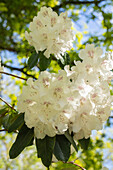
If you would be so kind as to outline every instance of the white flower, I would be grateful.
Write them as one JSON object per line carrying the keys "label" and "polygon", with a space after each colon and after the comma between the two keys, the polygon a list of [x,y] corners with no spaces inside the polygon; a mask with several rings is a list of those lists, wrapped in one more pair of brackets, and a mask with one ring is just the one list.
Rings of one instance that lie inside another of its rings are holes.
{"label": "white flower", "polygon": [[79,57],[84,60],[85,58],[85,60],[87,59],[91,60],[90,59],[97,61],[99,58],[103,53],[102,49],[99,47],[95,47],[94,44],[89,44],[85,46],[87,47],[86,48],[81,50],[79,54]]}
{"label": "white flower", "polygon": [[72,24],[70,19],[67,17],[67,13],[61,13],[59,17],[56,12],[54,12],[51,8],[43,7],[42,7],[40,11],[33,19],[33,22],[30,23],[30,28],[29,26],[30,32],[29,34],[26,30],[25,35],[25,36],[28,41],[30,45],[34,46],[38,54],[38,51],[42,51],[46,49],[46,50],[44,53],[47,58],[51,57],[50,56],[50,54],[54,54],[57,59],[61,59],[62,58],[61,54],[63,55],[66,50],[70,50],[73,46],[72,43],[74,39],[74,35],[71,29]]}
{"label": "white flower", "polygon": [[92,130],[94,129],[98,130],[102,128],[102,124],[98,117],[94,114],[93,109],[94,111],[95,106],[90,100],[89,98],[88,100],[88,95],[86,98],[82,97],[80,98],[79,102],[80,104],[76,110],[74,111],[73,112],[72,116],[70,120],[71,121],[70,126],[71,130],[73,131],[75,135],[74,134],[75,139],[80,139],[84,137],[87,138],[90,136]]}
{"label": "white flower", "polygon": [[102,129],[102,125],[97,117],[93,115],[89,116],[85,118],[85,116],[83,120],[84,125],[80,130],[79,132],[75,133],[74,134],[74,139],[77,140],[84,138],[86,138],[86,139],[90,137],[91,133],[91,131],[95,129],[95,130],[99,130]]}

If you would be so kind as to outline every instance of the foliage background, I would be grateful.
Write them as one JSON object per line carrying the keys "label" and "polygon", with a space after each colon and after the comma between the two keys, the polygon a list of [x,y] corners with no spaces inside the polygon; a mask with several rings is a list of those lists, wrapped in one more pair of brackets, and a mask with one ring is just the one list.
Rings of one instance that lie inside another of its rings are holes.
{"label": "foliage background", "polygon": [[[113,4],[112,0],[58,0],[60,1],[54,0],[13,0],[0,0],[0,53],[4,67],[4,71],[19,75],[26,78],[30,77],[37,78],[40,71],[40,67],[35,67],[30,71],[28,70],[27,65],[28,58],[32,53],[34,49],[29,45],[25,39],[25,30],[28,30],[29,24],[42,6],[49,6],[53,8],[56,12],[60,14],[61,12],[68,11],[68,15],[72,18],[73,23],[73,27],[76,37],[74,44],[74,48],[69,52],[71,59],[72,66],[74,60],[79,60],[78,53],[80,49],[84,47],[86,43],[94,43],[94,44],[102,47],[104,51],[108,50],[113,51]],[[93,134],[90,143],[90,145],[87,151],[80,150],[78,154],[73,153],[69,161],[71,161],[79,157],[75,162],[88,170],[97,170],[101,169],[103,162],[112,170],[113,168],[113,149],[112,145],[113,139],[113,132],[112,128],[113,121],[112,116],[104,126],[104,130]],[[19,157],[14,160],[10,160],[8,156],[8,152],[11,145],[15,138],[15,134],[9,134],[4,132],[0,132],[0,169],[5,170],[18,170],[22,169],[24,170],[41,169],[45,169],[37,157],[36,152],[34,146],[27,148]],[[17,101],[17,97],[21,92],[22,88],[24,84],[24,81],[17,79],[11,78],[3,75],[2,77],[0,89],[0,95],[12,105],[16,106]],[[80,169],[70,164],[64,164],[61,162],[51,164],[51,169],[65,169],[69,170],[69,168],[74,169]],[[58,72],[59,69],[61,69],[59,64],[53,59],[52,60],[48,70],[51,72]],[[0,105],[1,107],[4,105],[1,101]],[[2,129],[1,125],[0,129]]]}

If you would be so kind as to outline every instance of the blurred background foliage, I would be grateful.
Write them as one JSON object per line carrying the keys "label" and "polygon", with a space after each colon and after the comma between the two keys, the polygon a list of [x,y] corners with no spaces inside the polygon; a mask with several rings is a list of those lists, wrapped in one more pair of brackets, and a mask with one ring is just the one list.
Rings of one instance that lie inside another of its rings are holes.
{"label": "blurred background foliage", "polygon": [[[76,38],[74,42],[74,48],[68,53],[71,59],[72,66],[74,60],[79,60],[78,53],[81,48],[84,48],[85,44],[89,43],[93,43],[103,48],[104,52],[107,50],[113,51],[113,1],[111,0],[48,0],[0,0],[0,55],[2,59],[2,64],[4,67],[4,71],[19,75],[26,78],[30,77],[37,78],[41,69],[35,66],[32,70],[28,70],[27,63],[28,59],[31,55],[34,49],[31,47],[25,39],[25,30],[28,30],[29,24],[42,6],[52,7],[54,11],[55,11],[59,14],[62,12],[67,11],[73,22],[73,29],[75,33]],[[112,115],[104,126],[104,130],[98,132],[93,134],[87,152],[80,149],[78,154],[73,153],[69,160],[70,162],[76,159],[75,163],[80,165],[88,170],[101,170],[103,162],[112,170],[113,170],[113,146],[112,148],[113,140],[113,120]],[[35,147],[29,147],[17,158],[13,160],[9,160],[8,152],[11,145],[15,138],[15,134],[9,134],[4,132],[0,132],[0,170],[20,170],[45,169],[41,162],[37,157]],[[24,81],[17,79],[7,77],[3,75],[0,84],[0,95],[16,108],[17,97],[21,92],[22,88],[24,84]],[[71,164],[72,163],[65,164],[61,162],[53,163],[50,169],[53,170],[57,169],[70,170],[79,170],[80,168]],[[48,70],[51,72],[58,72],[62,67],[53,57]],[[1,101],[0,106],[2,107],[3,103]],[[0,124],[0,130],[2,127]]]}

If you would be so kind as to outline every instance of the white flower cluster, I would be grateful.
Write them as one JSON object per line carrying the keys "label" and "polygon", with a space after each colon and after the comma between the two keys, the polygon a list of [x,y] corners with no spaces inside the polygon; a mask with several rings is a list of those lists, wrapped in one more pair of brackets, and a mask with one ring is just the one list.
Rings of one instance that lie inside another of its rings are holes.
{"label": "white flower cluster", "polygon": [[105,57],[101,58],[102,52],[101,48],[97,47],[95,49],[94,45],[87,45],[85,49],[80,51],[80,56],[83,60],[83,62],[77,62],[69,71],[69,66],[65,66],[65,70],[61,70],[58,74],[52,73],[45,71],[41,73],[38,80],[34,81],[32,79],[28,79],[27,86],[24,86],[22,95],[18,99],[18,110],[21,112],[25,112],[25,121],[26,125],[30,128],[34,127],[35,136],[38,138],[43,138],[47,135],[52,137],[58,134],[63,134],[68,129],[70,133],[73,132],[76,140],[89,137],[93,129],[98,130],[102,128],[103,122],[107,120],[110,114],[111,100],[109,85],[109,83],[113,76],[112,70],[113,68],[113,63],[112,54],[108,53]]}
{"label": "white flower cluster", "polygon": [[56,135],[57,134],[62,134],[68,129],[68,125],[71,114],[70,109],[71,111],[71,109],[66,99],[66,98],[71,96],[70,91],[70,83],[66,75],[66,72],[62,70],[58,73],[60,74],[52,74],[46,71],[42,72],[41,73],[38,80],[34,81],[32,79],[28,79],[27,84],[28,85],[23,87],[23,92],[19,98],[18,97],[18,102],[17,106],[20,112],[25,112],[25,121],[26,125],[30,128],[34,127],[34,132],[36,137],[39,138],[44,138],[46,134],[47,135],[52,137]]}
{"label": "white flower cluster", "polygon": [[71,99],[75,108],[73,111],[73,115],[71,117],[70,122],[71,120],[70,131],[74,131],[74,135],[75,139],[82,139],[83,137],[88,138],[90,135],[92,130],[98,130],[102,128],[103,122],[107,120],[109,116],[111,111],[110,110],[112,100],[112,96],[110,94],[109,83],[110,81],[113,77],[113,72],[111,71],[113,68],[113,55],[109,53],[104,57],[101,57],[102,53],[102,49],[98,47],[95,48],[93,44],[91,45],[87,45],[85,49],[81,50],[79,55],[82,60],[83,58],[83,62],[79,62],[75,63],[77,65],[72,67],[72,71],[70,71],[66,68],[69,77],[73,83],[74,87],[73,88],[73,95],[72,99]]}
{"label": "white flower cluster", "polygon": [[72,26],[71,19],[67,17],[67,13],[61,13],[59,17],[56,12],[54,12],[51,8],[43,7],[42,7],[40,11],[33,19],[33,22],[30,23],[30,27],[29,28],[30,32],[29,34],[26,30],[25,35],[25,36],[28,41],[30,45],[34,46],[36,51],[42,51],[46,49],[46,50],[44,53],[47,58],[51,57],[50,56],[50,54],[54,54],[57,59],[61,59],[62,58],[61,54],[63,55],[66,50],[70,50],[73,46],[72,43],[74,39],[74,35],[72,31],[71,26]]}

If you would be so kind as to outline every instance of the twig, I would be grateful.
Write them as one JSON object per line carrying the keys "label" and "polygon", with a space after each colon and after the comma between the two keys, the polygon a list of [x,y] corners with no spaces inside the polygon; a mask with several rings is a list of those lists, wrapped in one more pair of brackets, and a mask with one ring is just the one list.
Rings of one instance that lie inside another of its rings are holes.
{"label": "twig", "polygon": [[75,159],[74,159],[73,163],[74,162],[79,159],[79,157]]}
{"label": "twig", "polygon": [[[62,163],[72,164],[76,166],[77,166],[83,170],[87,170],[86,169],[75,163],[74,162],[79,158],[77,158],[73,161],[68,162],[64,162]],[[57,163],[54,161],[52,161],[52,163]]]}
{"label": "twig", "polygon": [[3,66],[11,70],[15,70],[21,72],[26,75],[26,76],[31,77],[35,79],[37,78],[33,75],[29,74],[25,71],[24,72],[25,67],[21,68],[19,68],[7,65],[4,63],[2,63]]}
{"label": "twig", "polygon": [[9,131],[6,129],[1,129],[0,132],[5,131]]}
{"label": "twig", "polygon": [[[8,133],[8,129],[0,129],[0,133],[1,132],[7,131]],[[16,130],[12,132],[18,133],[18,131]]]}
{"label": "twig", "polygon": [[5,47],[0,45],[0,50],[7,50],[11,52],[15,52],[14,53],[20,52],[20,49],[18,49],[10,47]]}
{"label": "twig", "polygon": [[72,161],[71,162],[67,162],[68,164],[72,164],[77,166],[83,170],[87,170],[86,169],[77,164]]}
{"label": "twig", "polygon": [[19,76],[11,74],[6,72],[0,71],[1,74],[4,74],[14,77],[27,81],[27,79],[25,78],[23,78]]}
{"label": "twig", "polygon": [[13,106],[12,106],[3,99],[0,97],[0,101],[1,100],[8,106],[12,109],[16,111]]}

